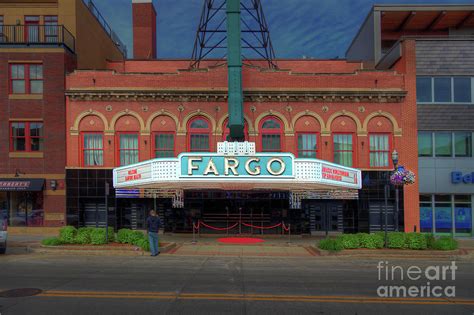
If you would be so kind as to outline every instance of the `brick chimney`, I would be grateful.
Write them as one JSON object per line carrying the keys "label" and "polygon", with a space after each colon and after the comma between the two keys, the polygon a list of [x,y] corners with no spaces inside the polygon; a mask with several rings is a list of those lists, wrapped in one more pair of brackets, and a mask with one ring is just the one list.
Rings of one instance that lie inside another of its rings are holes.
{"label": "brick chimney", "polygon": [[152,0],[132,0],[133,16],[133,55],[134,59],[156,59],[157,54],[156,49],[156,12]]}

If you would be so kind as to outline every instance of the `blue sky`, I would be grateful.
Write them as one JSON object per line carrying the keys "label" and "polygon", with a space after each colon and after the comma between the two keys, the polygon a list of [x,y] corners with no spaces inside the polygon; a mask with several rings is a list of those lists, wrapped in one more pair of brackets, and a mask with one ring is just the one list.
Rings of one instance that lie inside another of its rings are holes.
{"label": "blue sky", "polygon": [[[408,1],[386,0],[373,1],[367,0],[261,0],[271,35],[272,41],[277,58],[299,58],[303,56],[318,58],[343,58],[347,48],[374,3],[381,4],[385,3],[396,4],[406,3],[415,4],[458,4],[467,3],[472,4],[474,0],[431,0],[427,1],[415,0]],[[203,0],[154,0],[158,20],[157,27],[158,58],[190,58],[194,42],[195,34],[201,12]],[[131,0],[93,0],[96,5],[116,32],[127,46],[130,55],[132,49],[132,31]]]}

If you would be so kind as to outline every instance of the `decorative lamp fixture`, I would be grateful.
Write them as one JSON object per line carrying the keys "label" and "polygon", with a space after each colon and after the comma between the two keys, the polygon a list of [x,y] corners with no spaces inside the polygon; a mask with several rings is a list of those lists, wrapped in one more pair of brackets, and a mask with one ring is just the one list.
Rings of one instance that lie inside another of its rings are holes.
{"label": "decorative lamp fixture", "polygon": [[395,168],[396,170],[396,166],[398,165],[399,158],[399,155],[397,151],[395,149],[392,153],[392,161]]}

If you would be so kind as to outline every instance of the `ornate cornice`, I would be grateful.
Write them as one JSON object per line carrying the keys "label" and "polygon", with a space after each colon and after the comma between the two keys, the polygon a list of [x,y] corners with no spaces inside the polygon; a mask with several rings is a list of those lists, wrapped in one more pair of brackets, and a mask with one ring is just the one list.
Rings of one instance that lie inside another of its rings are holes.
{"label": "ornate cornice", "polygon": [[[282,90],[244,90],[244,102],[322,102],[326,103],[335,102],[348,102],[352,103],[356,102],[373,103],[395,103],[402,102],[406,95],[406,91],[398,90],[377,90],[373,89],[367,90],[350,89],[306,90],[301,89],[289,90],[280,89]],[[138,101],[144,102],[149,101],[188,102],[227,102],[227,90],[130,90],[110,89],[98,90],[100,89],[88,90],[83,90],[67,90],[65,95],[74,101]]]}

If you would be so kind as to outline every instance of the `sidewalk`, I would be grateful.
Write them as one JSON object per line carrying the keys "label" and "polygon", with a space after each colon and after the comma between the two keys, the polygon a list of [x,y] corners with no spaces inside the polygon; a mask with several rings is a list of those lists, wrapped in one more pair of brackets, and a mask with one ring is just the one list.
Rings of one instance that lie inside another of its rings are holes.
{"label": "sidewalk", "polygon": [[[162,255],[185,256],[217,256],[240,257],[303,257],[307,258],[316,257],[334,257],[346,259],[357,258],[378,258],[382,257],[424,259],[434,258],[441,259],[456,259],[460,257],[464,259],[474,259],[474,239],[459,239],[460,250],[447,252],[437,251],[417,251],[385,249],[377,250],[345,250],[336,253],[324,251],[317,249],[317,242],[324,237],[318,236],[292,236],[291,239],[286,236],[273,235],[263,236],[253,236],[263,239],[263,243],[249,244],[230,244],[220,243],[218,239],[227,236],[223,235],[203,235],[195,238],[195,243],[192,235],[184,234],[166,234],[160,236],[160,242],[166,243],[170,245],[162,251]],[[111,250],[103,247],[95,249],[73,250],[66,248],[42,248],[40,242],[44,237],[36,235],[10,235],[9,243],[10,252],[34,252],[91,255],[145,255],[147,254],[132,248],[123,251]]]}

